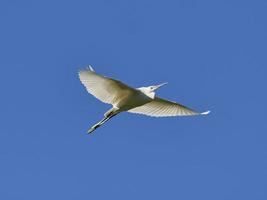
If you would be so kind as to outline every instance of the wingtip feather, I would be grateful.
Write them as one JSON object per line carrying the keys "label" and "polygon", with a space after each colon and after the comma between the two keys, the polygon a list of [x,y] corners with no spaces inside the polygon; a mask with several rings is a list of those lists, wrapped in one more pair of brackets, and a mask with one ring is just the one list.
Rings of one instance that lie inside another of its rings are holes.
{"label": "wingtip feather", "polygon": [[91,70],[89,71],[93,71],[94,73],[94,70],[92,66],[90,65],[87,67]]}
{"label": "wingtip feather", "polygon": [[212,111],[205,111],[207,112],[202,112],[201,115],[207,115]]}
{"label": "wingtip feather", "polygon": [[80,69],[78,72],[78,75],[81,76],[81,74],[82,74],[89,71],[94,72],[95,72],[95,71],[91,65],[87,65],[89,66],[84,69]]}

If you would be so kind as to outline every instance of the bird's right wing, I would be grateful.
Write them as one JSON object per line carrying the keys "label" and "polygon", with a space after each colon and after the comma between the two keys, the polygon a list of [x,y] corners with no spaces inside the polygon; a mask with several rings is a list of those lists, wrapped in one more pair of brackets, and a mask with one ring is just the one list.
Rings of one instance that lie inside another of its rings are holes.
{"label": "bird's right wing", "polygon": [[209,113],[209,111],[201,113],[195,111],[180,104],[166,100],[156,97],[154,100],[148,103],[138,107],[128,110],[128,112],[146,115],[154,117],[162,117],[181,116],[200,115],[204,115]]}
{"label": "bird's right wing", "polygon": [[83,85],[86,87],[87,91],[98,99],[105,103],[112,104],[116,103],[118,100],[124,96],[129,95],[129,93],[133,93],[134,89],[119,81],[103,76],[100,75],[94,72],[94,71],[90,66],[90,69],[87,69],[79,71],[79,77]]}

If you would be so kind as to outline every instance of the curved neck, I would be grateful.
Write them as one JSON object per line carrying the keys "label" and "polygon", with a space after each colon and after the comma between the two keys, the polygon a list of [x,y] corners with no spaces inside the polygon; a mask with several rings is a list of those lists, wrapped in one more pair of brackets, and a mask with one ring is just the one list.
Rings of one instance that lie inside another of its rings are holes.
{"label": "curved neck", "polygon": [[145,88],[138,88],[141,92],[150,98],[153,99],[155,98],[155,92],[147,91],[147,89]]}
{"label": "curved neck", "polygon": [[145,93],[145,95],[146,95],[152,99],[156,98],[155,97],[155,92],[151,92],[149,93]]}

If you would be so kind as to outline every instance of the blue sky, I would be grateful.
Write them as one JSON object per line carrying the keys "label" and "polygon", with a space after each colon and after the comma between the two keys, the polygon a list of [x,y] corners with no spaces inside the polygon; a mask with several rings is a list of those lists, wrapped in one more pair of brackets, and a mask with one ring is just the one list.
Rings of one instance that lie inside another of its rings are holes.
{"label": "blue sky", "polygon": [[[0,5],[0,65],[1,69],[0,88],[1,93],[0,106],[0,160],[0,198],[5,200],[22,199],[66,199],[146,199],[221,200],[225,199],[262,200],[267,199],[267,144],[266,104],[267,40],[267,1],[226,0],[222,1],[205,0],[201,1],[186,0],[168,1],[142,0],[130,1],[115,0],[35,1],[1,0]],[[88,94],[78,80],[77,71],[89,65],[93,65],[97,72],[119,79],[132,86],[137,87],[161,83],[166,81],[170,83],[158,91],[158,95],[181,103],[200,111],[211,110],[211,115],[203,117],[169,118],[152,118],[126,113],[114,118],[90,136],[86,135],[87,128],[102,118],[103,114],[109,107]]]}

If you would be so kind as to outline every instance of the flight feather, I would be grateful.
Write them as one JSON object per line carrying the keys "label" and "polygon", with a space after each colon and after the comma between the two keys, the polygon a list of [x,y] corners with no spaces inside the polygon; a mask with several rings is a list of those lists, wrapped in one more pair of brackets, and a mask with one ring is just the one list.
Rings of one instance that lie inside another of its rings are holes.
{"label": "flight feather", "polygon": [[207,114],[205,113],[201,113],[194,111],[194,110],[182,105],[175,102],[170,101],[156,97],[154,100],[148,103],[138,107],[132,109],[127,111],[133,113],[146,115],[154,117],[162,117],[181,116],[190,116],[194,115]]}

